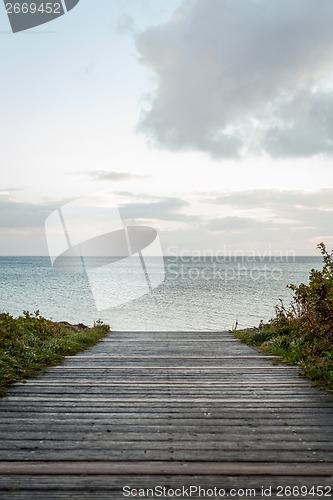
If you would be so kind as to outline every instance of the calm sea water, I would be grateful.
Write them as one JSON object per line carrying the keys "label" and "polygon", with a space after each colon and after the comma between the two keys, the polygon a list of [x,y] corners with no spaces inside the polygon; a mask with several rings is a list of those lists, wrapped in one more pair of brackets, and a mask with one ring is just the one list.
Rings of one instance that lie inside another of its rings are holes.
{"label": "calm sea water", "polygon": [[[166,278],[164,282],[151,293],[140,298],[107,310],[97,311],[94,299],[86,274],[66,273],[57,272],[52,267],[48,257],[0,257],[0,311],[18,315],[24,310],[34,311],[39,310],[42,315],[53,320],[92,324],[94,320],[101,319],[111,325],[113,330],[211,330],[230,329],[237,319],[239,327],[256,326],[262,320],[266,321],[274,315],[274,308],[281,297],[287,305],[290,301],[290,291],[285,287],[289,283],[307,282],[310,268],[321,268],[321,258],[313,257],[296,257],[287,261],[280,259],[238,259],[184,258],[168,257],[164,259]],[[117,279],[118,287],[131,287],[135,270],[129,262]],[[158,272],[158,261],[153,256],[149,260],[149,268]],[[101,258],[91,258],[92,268],[96,262],[101,266]]]}

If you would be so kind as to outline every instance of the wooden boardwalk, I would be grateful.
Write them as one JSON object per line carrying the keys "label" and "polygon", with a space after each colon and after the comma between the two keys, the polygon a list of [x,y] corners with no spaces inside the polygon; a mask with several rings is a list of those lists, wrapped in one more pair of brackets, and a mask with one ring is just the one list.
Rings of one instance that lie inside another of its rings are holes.
{"label": "wooden boardwalk", "polygon": [[[129,494],[129,488],[144,488],[165,487],[166,496],[152,496],[148,498],[222,498],[221,493],[233,498],[296,498],[333,498],[333,399],[315,388],[299,375],[298,369],[281,364],[272,356],[261,355],[254,349],[239,343],[230,333],[212,332],[113,332],[106,339],[84,353],[66,359],[63,365],[51,369],[37,379],[15,385],[0,403],[0,499],[110,499],[135,498]],[[303,488],[303,495],[282,489],[289,486]],[[176,491],[174,496],[166,490],[185,487],[184,492]]]}

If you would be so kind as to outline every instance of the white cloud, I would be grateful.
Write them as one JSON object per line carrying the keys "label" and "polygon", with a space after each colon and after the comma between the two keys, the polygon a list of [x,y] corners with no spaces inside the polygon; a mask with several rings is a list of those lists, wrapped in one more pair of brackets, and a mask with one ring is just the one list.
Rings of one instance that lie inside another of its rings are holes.
{"label": "white cloud", "polygon": [[89,170],[91,171],[86,171],[71,173],[67,174],[72,175],[84,176],[89,178],[95,181],[102,181],[100,182],[106,181],[123,182],[141,180],[146,178],[146,175],[141,175],[129,172],[125,172],[102,170]]}
{"label": "white cloud", "polygon": [[268,152],[273,156],[310,156],[315,154],[332,152],[331,136],[333,111],[331,103],[332,93],[318,91],[318,85],[332,71],[333,49],[333,1],[293,0],[186,0],[166,24],[150,28],[136,37],[136,45],[143,61],[156,75],[156,89],[151,98],[151,106],[142,116],[139,129],[149,134],[159,146],[174,150],[191,149],[204,151],[215,157],[236,157],[248,151]]}

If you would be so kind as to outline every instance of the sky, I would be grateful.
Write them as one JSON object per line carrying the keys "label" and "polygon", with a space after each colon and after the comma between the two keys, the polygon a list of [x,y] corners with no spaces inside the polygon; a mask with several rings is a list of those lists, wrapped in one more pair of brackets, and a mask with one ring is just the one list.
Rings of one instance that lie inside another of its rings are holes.
{"label": "sky", "polygon": [[1,142],[0,227],[0,255],[47,255],[45,220],[53,211],[71,201],[92,193],[101,193],[100,204],[117,206],[125,223],[150,226],[158,230],[164,254],[182,254],[237,253],[319,255],[316,245],[323,240],[329,249],[333,248],[333,185],[332,166],[333,144],[333,2],[328,0],[145,0],[81,0],[74,9],[55,21],[24,32],[12,34],[4,7],[0,4],[0,52],[1,64],[0,125]]}

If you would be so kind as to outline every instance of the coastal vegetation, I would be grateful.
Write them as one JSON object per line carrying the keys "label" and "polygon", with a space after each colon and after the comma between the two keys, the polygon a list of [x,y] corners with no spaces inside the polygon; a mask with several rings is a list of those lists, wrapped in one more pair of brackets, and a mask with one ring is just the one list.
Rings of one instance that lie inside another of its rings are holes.
{"label": "coastal vegetation", "polygon": [[24,311],[22,316],[15,318],[7,313],[0,313],[0,395],[6,394],[5,387],[14,382],[21,381],[32,376],[46,367],[59,364],[65,356],[74,354],[91,346],[97,342],[109,332],[109,326],[97,321],[92,329],[82,324],[72,325],[66,322],[55,322],[45,319],[37,310],[34,314]]}
{"label": "coastal vegetation", "polygon": [[276,316],[267,323],[262,323],[256,328],[238,331],[234,330],[235,336],[245,342],[257,346],[262,350],[279,355],[284,361],[302,367],[304,374],[308,377],[317,385],[333,392],[333,251],[329,253],[323,242],[316,246],[320,251],[323,258],[323,265],[321,270],[312,269],[309,275],[309,280],[308,284],[301,283],[301,285],[289,284],[288,288],[292,291],[292,299],[290,304],[287,308],[282,301],[276,306]]}

